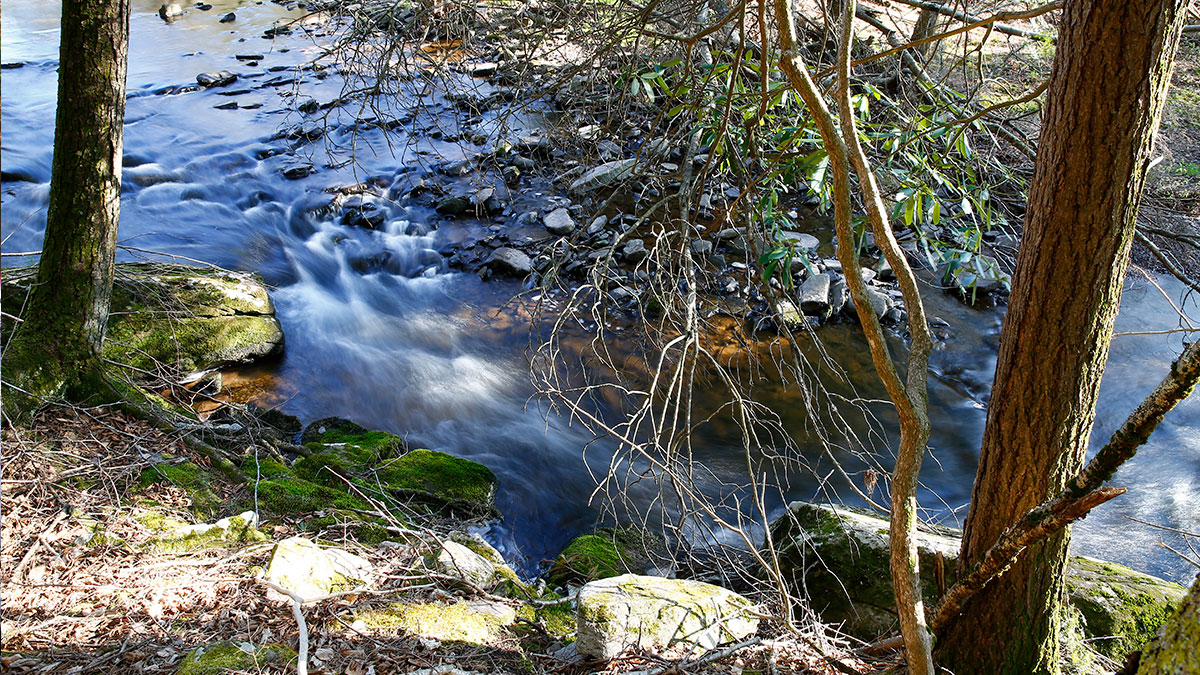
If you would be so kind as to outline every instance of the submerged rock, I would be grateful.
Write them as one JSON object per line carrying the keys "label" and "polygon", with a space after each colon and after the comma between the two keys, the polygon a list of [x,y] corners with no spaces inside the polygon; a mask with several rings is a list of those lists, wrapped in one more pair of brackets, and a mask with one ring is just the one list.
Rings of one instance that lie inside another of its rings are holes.
{"label": "submerged rock", "polygon": [[588,583],[580,589],[577,598],[577,648],[579,653],[597,659],[610,659],[629,649],[667,646],[681,642],[703,649],[710,649],[720,644],[745,638],[757,631],[758,619],[749,613],[755,605],[744,597],[721,587],[696,581],[627,574]]}
{"label": "submerged rock", "polygon": [[[793,502],[785,515],[771,524],[772,535],[784,574],[797,591],[805,591],[811,605],[828,622],[841,623],[846,632],[869,641],[897,626],[889,568],[889,525],[887,519],[846,507]],[[1184,593],[1183,587],[1118,565],[1075,556],[1068,561],[1067,582],[1070,605],[1081,614],[1083,630],[1091,647],[1108,656],[1118,657],[1152,636]],[[935,571],[939,565],[944,571],[947,588],[955,582],[960,544],[958,531],[942,528],[938,534],[919,532],[917,538],[922,576],[922,592],[927,603],[933,604],[938,596]]]}

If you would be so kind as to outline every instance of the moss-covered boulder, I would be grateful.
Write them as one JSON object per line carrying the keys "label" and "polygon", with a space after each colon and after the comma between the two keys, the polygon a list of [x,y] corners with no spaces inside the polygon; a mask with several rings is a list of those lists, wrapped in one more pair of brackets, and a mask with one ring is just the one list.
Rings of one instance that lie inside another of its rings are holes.
{"label": "moss-covered boulder", "polygon": [[702,649],[710,649],[720,644],[746,638],[757,631],[758,620],[753,613],[754,604],[746,598],[726,589],[698,581],[634,575],[624,575],[588,583],[581,588],[577,597],[577,649],[580,654],[597,659],[610,659],[629,649],[663,647],[682,642]]}
{"label": "moss-covered boulder", "polygon": [[[125,263],[117,265],[104,351],[104,357],[140,370],[186,379],[203,372],[227,366],[250,363],[283,353],[284,338],[273,304],[262,281],[254,275],[165,263]],[[2,305],[6,313],[19,317],[36,275],[36,267],[5,270]]]}
{"label": "moss-covered boulder", "polygon": [[[841,623],[846,632],[868,640],[893,630],[897,626],[889,568],[889,525],[887,519],[853,508],[795,502],[789,505],[787,513],[771,525],[771,535],[784,573],[798,592],[805,592],[812,607],[828,622]],[[1117,659],[1149,638],[1164,621],[1185,590],[1178,585],[1113,564],[1077,557],[1068,561],[1067,582],[1071,604],[1080,615],[1078,622],[1092,649]],[[941,527],[937,533],[920,532],[917,536],[924,599],[931,604],[938,598],[934,569],[941,565],[947,587],[955,582],[960,544],[959,531]]]}
{"label": "moss-covered boulder", "polygon": [[415,449],[396,459],[382,463],[373,470],[373,477],[382,485],[400,494],[441,506],[462,515],[492,517],[499,515],[495,499],[498,482],[493,472],[484,465],[437,451],[425,449]]}
{"label": "moss-covered boulder", "polygon": [[365,630],[406,633],[445,642],[461,642],[479,645],[490,644],[501,635],[504,628],[514,622],[517,615],[516,610],[506,605],[485,601],[460,601],[453,604],[444,604],[436,602],[420,603],[396,603],[380,608],[354,613],[352,626],[357,630]]}
{"label": "moss-covered boulder", "polygon": [[1156,636],[1143,650],[1137,671],[1138,675],[1192,675],[1200,670],[1200,604],[1200,575],[1192,584],[1188,594],[1180,604],[1171,618],[1161,626]]}
{"label": "moss-covered boulder", "polygon": [[650,554],[663,548],[663,539],[636,528],[603,528],[592,534],[582,535],[574,539],[556,558],[546,576],[548,581],[558,586],[579,585],[592,581],[628,573],[645,573],[650,565]]}
{"label": "moss-covered boulder", "polygon": [[246,642],[219,642],[198,647],[184,657],[180,664],[177,675],[222,675],[233,672],[257,671],[267,666],[294,663],[297,659],[297,653],[283,645],[256,645]]}
{"label": "moss-covered boulder", "polygon": [[199,517],[205,518],[217,515],[225,506],[224,501],[216,493],[212,482],[213,477],[209,472],[190,461],[175,462],[165,461],[143,469],[140,478],[139,487],[144,489],[156,484],[171,485],[181,489],[190,500],[189,510]]}
{"label": "moss-covered boulder", "polygon": [[374,568],[370,562],[359,556],[341,549],[322,547],[302,537],[293,537],[277,543],[273,551],[264,576],[267,580],[293,593],[306,602],[365,586],[373,576]]}
{"label": "moss-covered boulder", "polygon": [[311,423],[304,430],[300,441],[305,445],[319,452],[327,452],[334,451],[352,461],[359,463],[371,463],[405,454],[408,448],[402,437],[387,432],[367,429],[352,421],[336,417],[327,417]]}

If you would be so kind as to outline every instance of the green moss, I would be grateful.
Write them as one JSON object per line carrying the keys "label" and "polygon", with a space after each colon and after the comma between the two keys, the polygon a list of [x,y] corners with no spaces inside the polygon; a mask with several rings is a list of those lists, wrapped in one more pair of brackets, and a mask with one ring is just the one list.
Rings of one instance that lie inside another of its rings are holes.
{"label": "green moss", "polygon": [[[573,641],[575,632],[577,628],[577,622],[574,610],[569,602],[564,602],[557,604],[543,606],[523,605],[517,611],[518,617],[538,626],[553,638],[566,641]],[[554,592],[548,592],[538,599],[545,600],[561,599]]]}
{"label": "green moss", "polygon": [[588,581],[618,576],[625,572],[623,558],[611,539],[596,535],[584,535],[574,539],[556,559],[547,577],[552,583],[562,586],[569,584],[579,585]]}
{"label": "green moss", "polygon": [[348,459],[358,464],[369,464],[401,455],[407,448],[402,438],[394,434],[381,431],[369,430],[351,421],[340,418],[330,417],[313,422],[305,430],[302,436],[302,443],[307,447],[317,452],[329,451],[328,445],[339,446],[338,450]]}
{"label": "green moss", "polygon": [[1077,557],[1071,560],[1067,578],[1068,593],[1072,604],[1081,614],[1086,633],[1093,637],[1089,642],[1090,646],[1103,655],[1120,661],[1126,653],[1139,648],[1153,638],[1158,629],[1166,622],[1184,590],[1181,586],[1139,573],[1116,564]]}
{"label": "green moss", "polygon": [[223,508],[224,502],[212,489],[212,476],[191,461],[176,464],[160,463],[142,470],[138,486],[143,489],[157,483],[169,483],[184,489],[191,501],[190,510],[196,515],[207,518],[215,515]]}
{"label": "green moss", "polygon": [[455,641],[483,645],[496,639],[504,623],[500,618],[491,614],[475,610],[466,601],[453,604],[425,603],[418,604],[396,603],[385,608],[365,611],[354,615],[355,621],[362,621],[368,628],[389,630],[398,629],[413,634],[437,639],[443,641]]}
{"label": "green moss", "polygon": [[262,481],[258,484],[258,494],[260,503],[273,513],[279,515],[286,515],[310,513],[330,508],[351,509],[368,509],[369,505],[364,501],[348,493],[298,478],[279,478]]}
{"label": "green moss", "polygon": [[335,452],[323,452],[299,459],[293,467],[294,474],[303,479],[331,487],[344,488],[345,484],[343,477],[347,478],[353,475],[353,468],[350,461]]}
{"label": "green moss", "polygon": [[[293,664],[297,658],[296,653],[286,646],[280,645],[258,646],[244,643],[240,645],[229,642],[223,642],[196,648],[181,661],[177,675],[223,675],[232,671],[256,670],[271,664]],[[242,649],[243,646],[249,647],[249,651]]]}
{"label": "green moss", "polygon": [[265,541],[269,538],[262,533],[251,523],[241,516],[233,516],[212,525],[179,528],[147,543],[146,548],[161,553],[176,553],[191,552],[216,548],[227,548]]}
{"label": "green moss", "polygon": [[384,463],[375,470],[375,476],[383,486],[389,489],[423,493],[436,500],[448,503],[463,502],[473,506],[478,511],[495,512],[494,496],[497,480],[491,470],[481,464],[436,451],[416,448],[398,459]]}
{"label": "green moss", "polygon": [[164,363],[186,373],[206,370],[221,366],[252,360],[251,355],[263,356],[277,352],[282,345],[283,335],[275,318],[263,316],[179,317],[169,319],[144,307],[134,307],[131,313],[115,315],[108,328],[104,351],[105,358],[143,370],[155,370]]}

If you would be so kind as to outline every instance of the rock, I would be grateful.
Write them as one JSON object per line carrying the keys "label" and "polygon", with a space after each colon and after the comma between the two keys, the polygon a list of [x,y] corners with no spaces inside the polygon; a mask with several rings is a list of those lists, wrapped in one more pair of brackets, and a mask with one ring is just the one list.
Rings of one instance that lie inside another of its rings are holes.
{"label": "rock", "polygon": [[848,290],[847,285],[844,279],[839,279],[831,285],[829,296],[829,311],[831,316],[835,316],[841,313],[846,306],[848,298]]}
{"label": "rock", "polygon": [[881,256],[874,267],[874,271],[878,274],[877,278],[883,281],[887,281],[894,280],[895,278],[893,270],[890,264],[886,258]]}
{"label": "rock", "polygon": [[452,216],[457,216],[463,213],[470,207],[471,201],[469,197],[458,195],[453,196],[449,196],[441,200],[436,207],[437,212],[443,215]]}
{"label": "rock", "polygon": [[[895,627],[894,598],[889,574],[888,519],[846,507],[793,502],[785,515],[770,525],[785,576],[797,590],[804,589],[813,607],[828,622],[840,623],[848,633],[869,640]],[[1093,648],[1114,658],[1153,635],[1185,592],[1180,586],[1112,564],[1074,556],[1068,563],[1067,583],[1070,605],[1081,613],[1083,630]],[[940,553],[947,587],[954,583],[960,544],[958,531],[940,527],[937,534],[918,532],[919,562],[923,570],[936,570]],[[922,594],[931,604],[937,597],[935,574],[922,574]]]}
{"label": "rock", "polygon": [[298,180],[308,176],[315,172],[315,168],[311,163],[303,161],[297,161],[285,165],[281,168],[281,172],[284,177],[293,180]]}
{"label": "rock", "polygon": [[[283,351],[284,337],[271,300],[260,278],[255,275],[160,263],[122,263],[117,265],[111,305],[112,309],[103,354],[105,358],[143,370],[155,371],[165,367],[177,377],[189,381],[208,371],[232,365],[248,364],[278,355]],[[36,267],[5,269],[3,307],[8,314],[19,315],[36,274]]]}
{"label": "rock", "polygon": [[546,576],[551,583],[564,587],[569,584],[576,585],[629,573],[640,573],[650,569],[651,563],[648,553],[662,550],[665,546],[662,539],[637,528],[627,527],[614,529],[604,528],[595,533],[578,536],[558,555]]}
{"label": "rock", "polygon": [[291,592],[306,602],[362,587],[369,581],[374,571],[373,564],[361,557],[338,548],[323,548],[308,540],[300,537],[293,537],[276,543],[265,573],[265,579]]}
{"label": "rock", "polygon": [[877,318],[883,319],[883,317],[891,307],[892,304],[890,299],[887,295],[872,288],[867,288],[867,294],[872,308]]}
{"label": "rock", "polygon": [[360,196],[353,196],[345,201],[342,206],[343,211],[341,218],[342,224],[374,230],[382,226],[387,219],[388,213],[378,201]]}
{"label": "rock", "polygon": [[529,256],[522,251],[508,247],[502,247],[494,251],[486,264],[488,268],[497,274],[514,277],[523,278],[529,275],[532,270],[532,262]]}
{"label": "rock", "polygon": [[246,511],[239,515],[223,518],[211,524],[186,525],[174,528],[147,543],[149,549],[162,553],[175,553],[196,551],[214,548],[224,548],[265,541],[269,538],[257,529],[257,515],[252,511]]}
{"label": "rock", "polygon": [[498,515],[495,498],[498,482],[493,472],[482,464],[437,451],[425,449],[414,449],[374,470],[374,475],[384,487],[405,497],[470,516],[493,517]]}
{"label": "rock", "polygon": [[642,239],[631,239],[625,243],[622,249],[622,255],[628,261],[635,264],[647,258],[648,252]]}
{"label": "rock", "polygon": [[794,249],[803,250],[811,250],[817,248],[819,244],[819,240],[814,236],[810,234],[790,231],[782,231],[780,234],[780,241],[791,244]]}
{"label": "rock", "polygon": [[427,556],[425,563],[428,568],[441,574],[466,581],[482,588],[490,588],[501,574],[494,563],[489,559],[458,542],[448,540],[442,542],[438,550]]}
{"label": "rock", "polygon": [[268,645],[257,645],[247,642],[234,642],[226,641],[201,646],[184,656],[175,675],[222,675],[226,673],[248,671],[258,672],[262,668],[273,664],[290,665],[294,664],[298,655],[288,647],[276,644]]}
{"label": "rock", "polygon": [[692,252],[699,256],[704,256],[710,254],[713,247],[712,242],[702,239],[695,239],[691,241]]}
{"label": "rock", "polygon": [[608,224],[608,217],[602,214],[593,219],[586,230],[587,234],[594,236],[605,231]]}
{"label": "rock", "polygon": [[813,275],[806,279],[799,290],[800,307],[804,314],[812,316],[824,316],[830,312],[830,275],[822,273]]}
{"label": "rock", "polygon": [[206,88],[226,86],[236,81],[239,78],[237,74],[227,70],[222,71],[201,73],[196,76],[196,80],[199,85]]}
{"label": "rock", "polygon": [[235,21],[236,17],[235,13],[231,12],[221,17],[219,21],[221,23],[229,23]]}
{"label": "rock", "polygon": [[[443,643],[460,642],[481,645],[490,643],[500,635],[503,626],[513,623],[516,617],[515,610],[505,605],[484,601],[461,601],[448,605],[435,602],[423,603],[395,603],[386,607],[358,612],[353,615],[353,626],[363,629],[398,631],[436,640]],[[456,673],[461,671],[439,667],[427,671],[431,673]]]}
{"label": "rock", "polygon": [[553,234],[560,236],[564,236],[569,234],[575,230],[576,225],[567,208],[559,208],[546,214],[543,219],[543,223],[547,230]]}
{"label": "rock", "polygon": [[586,172],[570,184],[569,191],[576,194],[585,193],[613,184],[631,176],[634,172],[637,162],[637,158],[628,158],[604,163]]}
{"label": "rock", "polygon": [[610,659],[627,650],[637,648],[665,647],[678,641],[703,649],[710,649],[720,644],[745,638],[757,631],[758,619],[748,613],[755,606],[747,599],[724,588],[692,580],[670,579],[629,574],[588,583],[581,588],[577,597],[577,648],[579,653],[597,659]]}
{"label": "rock", "polygon": [[1137,671],[1138,675],[1185,675],[1194,674],[1200,647],[1200,577],[1196,578],[1189,592],[1170,619],[1160,627],[1153,640],[1144,647]]}
{"label": "rock", "polygon": [[806,319],[804,315],[792,300],[785,299],[781,299],[775,302],[776,321],[781,325],[791,329],[795,329],[801,327],[806,323]]}
{"label": "rock", "polygon": [[184,11],[180,4],[176,3],[165,3],[160,6],[158,13],[159,17],[169,23],[173,21],[176,18],[183,15]]}

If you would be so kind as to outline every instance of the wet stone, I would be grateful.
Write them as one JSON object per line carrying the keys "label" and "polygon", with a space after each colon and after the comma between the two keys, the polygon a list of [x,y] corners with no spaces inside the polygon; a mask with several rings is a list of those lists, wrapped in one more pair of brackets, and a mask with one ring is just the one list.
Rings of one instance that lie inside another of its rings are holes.
{"label": "wet stone", "polygon": [[497,274],[518,277],[526,277],[532,270],[532,261],[527,254],[517,249],[508,247],[503,247],[495,250],[487,262],[487,267]]}
{"label": "wet stone", "polygon": [[800,288],[799,295],[801,310],[808,315],[821,315],[829,311],[830,305],[830,278],[828,274],[815,274],[807,279]]}
{"label": "wet stone", "polygon": [[559,208],[545,215],[543,222],[548,232],[560,236],[564,236],[569,234],[575,230],[576,225],[567,208]]}
{"label": "wet stone", "polygon": [[199,85],[206,88],[226,86],[232,83],[238,79],[238,74],[223,69],[222,71],[201,73],[196,76],[196,80]]}

